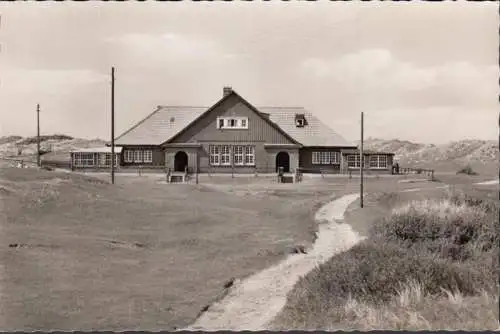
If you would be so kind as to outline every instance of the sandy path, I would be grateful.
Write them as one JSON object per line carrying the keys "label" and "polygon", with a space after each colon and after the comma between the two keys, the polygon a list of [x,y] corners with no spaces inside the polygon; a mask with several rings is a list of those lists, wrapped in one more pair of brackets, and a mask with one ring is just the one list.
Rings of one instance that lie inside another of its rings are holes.
{"label": "sandy path", "polygon": [[494,185],[499,184],[499,180],[491,180],[489,181],[488,181],[476,183],[476,185]]}
{"label": "sandy path", "polygon": [[233,286],[226,297],[213,305],[191,326],[186,330],[202,330],[206,331],[225,330],[265,330],[266,326],[279,312],[285,304],[287,295],[299,278],[307,273],[317,265],[324,262],[336,254],[353,246],[363,238],[353,231],[349,224],[340,223],[349,204],[359,197],[358,193],[344,196],[325,205],[316,214],[315,219],[320,223],[317,238],[312,248],[305,254],[292,255],[277,265],[264,270]]}

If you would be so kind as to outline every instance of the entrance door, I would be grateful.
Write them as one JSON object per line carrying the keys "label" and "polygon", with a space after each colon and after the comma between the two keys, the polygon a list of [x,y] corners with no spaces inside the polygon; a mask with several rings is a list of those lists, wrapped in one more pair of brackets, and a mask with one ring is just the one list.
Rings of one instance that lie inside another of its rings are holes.
{"label": "entrance door", "polygon": [[188,166],[188,156],[185,152],[181,151],[180,151],[176,153],[174,160],[174,171],[179,172],[184,172],[186,167]]}
{"label": "entrance door", "polygon": [[286,152],[279,152],[276,157],[276,170],[277,172],[279,167],[283,167],[285,173],[289,173],[290,171],[290,158],[288,153]]}

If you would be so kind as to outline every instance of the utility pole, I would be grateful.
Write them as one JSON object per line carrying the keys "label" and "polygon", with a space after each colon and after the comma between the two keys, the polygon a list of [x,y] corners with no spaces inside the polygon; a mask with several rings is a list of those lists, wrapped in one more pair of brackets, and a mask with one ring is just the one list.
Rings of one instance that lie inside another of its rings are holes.
{"label": "utility pole", "polygon": [[364,131],[364,114],[365,113],[361,112],[361,131],[360,152],[360,207],[362,208],[364,207],[363,196],[363,170],[364,166],[363,151]]}
{"label": "utility pole", "polygon": [[111,69],[111,183],[114,184],[115,182],[115,148],[114,141],[115,137],[114,132],[114,88],[115,76],[114,78],[115,69],[113,66]]}
{"label": "utility pole", "polygon": [[39,167],[41,166],[40,151],[40,122],[39,120],[40,106],[41,105],[37,104],[37,110],[36,108],[37,116],[37,167]]}

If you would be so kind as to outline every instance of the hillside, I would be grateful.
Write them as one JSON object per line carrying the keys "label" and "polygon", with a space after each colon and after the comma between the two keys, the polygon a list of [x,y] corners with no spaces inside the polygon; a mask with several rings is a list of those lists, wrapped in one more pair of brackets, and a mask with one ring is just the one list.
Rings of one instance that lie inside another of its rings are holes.
{"label": "hillside", "polygon": [[[74,138],[70,136],[58,134],[46,135],[41,136],[41,150],[48,152],[42,156],[42,159],[47,160],[52,160],[65,161],[69,160],[69,151],[80,148],[99,147],[104,146],[107,142],[100,139],[86,139]],[[6,136],[0,138],[0,158],[22,159],[26,161],[34,161],[37,150],[37,142],[36,137]]]}
{"label": "hillside", "polygon": [[446,171],[455,171],[459,168],[468,164],[474,167],[480,171],[492,171],[497,169],[499,154],[499,147],[497,141],[475,140],[468,140],[454,141],[447,144],[438,145],[417,143],[397,139],[387,140],[370,138],[365,141],[365,147],[369,149],[395,152],[395,157],[401,166],[412,167],[432,168],[437,170]]}

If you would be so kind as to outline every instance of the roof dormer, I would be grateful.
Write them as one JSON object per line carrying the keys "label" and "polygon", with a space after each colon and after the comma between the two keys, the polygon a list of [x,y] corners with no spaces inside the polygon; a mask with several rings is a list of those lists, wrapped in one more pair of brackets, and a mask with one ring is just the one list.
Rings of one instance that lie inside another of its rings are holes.
{"label": "roof dormer", "polygon": [[296,127],[301,128],[306,126],[307,124],[307,122],[304,114],[295,114],[295,123]]}

